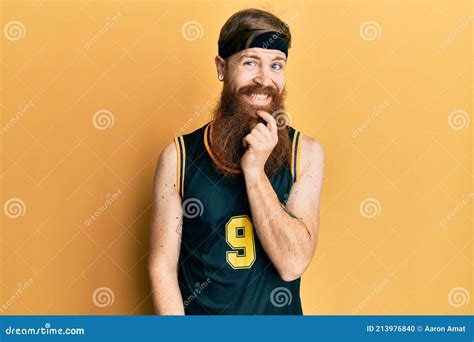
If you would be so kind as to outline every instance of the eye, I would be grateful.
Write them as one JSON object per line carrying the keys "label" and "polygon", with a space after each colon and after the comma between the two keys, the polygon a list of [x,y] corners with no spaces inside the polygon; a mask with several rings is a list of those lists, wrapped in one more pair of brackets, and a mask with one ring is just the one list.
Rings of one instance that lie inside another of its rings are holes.
{"label": "eye", "polygon": [[283,65],[279,63],[273,63],[271,67],[276,70],[280,70],[283,69]]}
{"label": "eye", "polygon": [[252,66],[256,65],[255,61],[251,60],[248,60],[246,61],[242,64],[247,65],[252,65]]}

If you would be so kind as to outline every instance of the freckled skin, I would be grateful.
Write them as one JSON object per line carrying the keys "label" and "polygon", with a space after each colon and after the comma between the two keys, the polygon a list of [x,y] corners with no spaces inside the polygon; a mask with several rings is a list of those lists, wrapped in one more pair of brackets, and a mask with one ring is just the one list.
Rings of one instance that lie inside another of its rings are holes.
{"label": "freckled skin", "polygon": [[[243,168],[249,201],[256,232],[268,256],[284,280],[289,281],[296,279],[301,276],[310,263],[316,249],[319,227],[319,198],[323,175],[323,151],[319,143],[309,137],[303,136],[301,141],[300,154],[301,168],[299,180],[292,186],[287,203],[283,206],[279,203],[267,178],[264,174],[263,168],[259,166],[259,172],[248,173]],[[268,219],[268,213],[272,213],[272,219]]]}

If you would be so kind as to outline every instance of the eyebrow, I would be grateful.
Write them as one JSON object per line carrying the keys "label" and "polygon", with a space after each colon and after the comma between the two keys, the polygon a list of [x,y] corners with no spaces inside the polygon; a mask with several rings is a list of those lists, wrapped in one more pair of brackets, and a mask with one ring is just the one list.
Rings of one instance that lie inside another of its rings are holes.
{"label": "eyebrow", "polygon": [[[259,60],[261,60],[261,58],[259,56],[255,55],[250,55],[244,54],[240,56],[239,61],[239,62],[244,58],[251,58]],[[273,58],[272,61],[278,60],[282,60],[286,62],[286,58],[279,56],[277,56]]]}

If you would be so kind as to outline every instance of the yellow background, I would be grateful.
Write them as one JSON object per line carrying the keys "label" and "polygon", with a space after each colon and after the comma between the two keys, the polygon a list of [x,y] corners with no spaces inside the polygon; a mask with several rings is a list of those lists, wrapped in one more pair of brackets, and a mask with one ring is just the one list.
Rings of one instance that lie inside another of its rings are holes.
{"label": "yellow background", "polygon": [[[159,152],[179,132],[190,132],[205,123],[222,85],[217,79],[214,64],[219,30],[227,18],[238,9],[253,7],[273,10],[289,23],[294,37],[287,69],[288,106],[294,127],[322,142],[326,155],[318,250],[301,283],[304,314],[472,314],[473,235],[472,230],[472,124],[466,121],[472,119],[472,3],[459,1],[354,1],[276,2],[44,1],[2,1],[1,102],[2,137],[1,302],[2,314],[151,314],[151,305],[146,266],[153,175]],[[92,293],[102,286],[113,291],[114,302],[104,308],[93,304]],[[95,112],[105,109],[113,114],[114,126],[102,130],[94,127],[92,120]],[[25,27],[23,39],[9,40],[4,28],[11,21],[20,21]],[[5,205],[10,198],[20,198],[24,204],[24,215],[12,218]],[[120,190],[120,194],[96,220],[86,227],[85,221]],[[188,21],[199,22],[198,33],[181,31]],[[371,219],[371,206],[364,208],[364,199],[373,198],[378,207]],[[380,26],[373,32],[361,30],[371,20]],[[30,107],[11,125],[12,120],[27,103]],[[24,289],[23,283],[31,279],[31,285]],[[458,118],[449,121],[451,112]]]}

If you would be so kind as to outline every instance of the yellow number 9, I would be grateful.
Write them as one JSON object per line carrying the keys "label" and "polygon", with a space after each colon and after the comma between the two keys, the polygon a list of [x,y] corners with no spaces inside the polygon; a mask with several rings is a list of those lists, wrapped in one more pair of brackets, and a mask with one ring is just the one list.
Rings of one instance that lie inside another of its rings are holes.
{"label": "yellow number 9", "polygon": [[227,262],[235,269],[250,268],[255,261],[256,257],[253,224],[248,216],[244,215],[245,216],[234,216],[226,223],[226,241],[233,250],[234,251],[227,251],[226,256]]}

